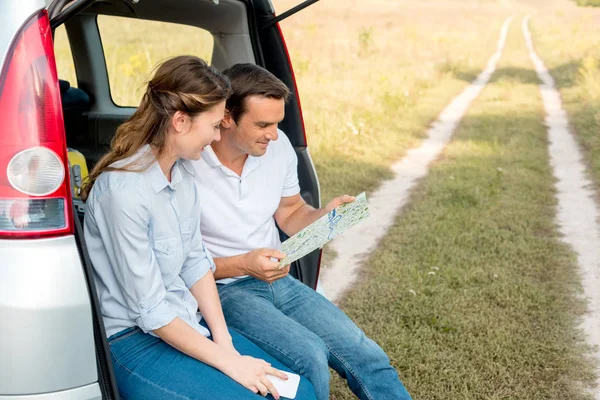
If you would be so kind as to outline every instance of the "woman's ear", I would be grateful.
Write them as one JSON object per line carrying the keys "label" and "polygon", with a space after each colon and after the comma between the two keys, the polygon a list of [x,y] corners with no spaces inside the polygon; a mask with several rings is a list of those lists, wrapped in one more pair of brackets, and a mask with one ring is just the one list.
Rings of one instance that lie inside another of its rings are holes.
{"label": "woman's ear", "polygon": [[175,131],[175,132],[179,133],[183,131],[188,117],[184,112],[180,111],[176,111],[173,115],[171,119],[171,124]]}
{"label": "woman's ear", "polygon": [[235,126],[235,123],[232,116],[230,112],[226,108],[224,115],[224,117],[221,123],[221,127],[225,129],[230,129]]}

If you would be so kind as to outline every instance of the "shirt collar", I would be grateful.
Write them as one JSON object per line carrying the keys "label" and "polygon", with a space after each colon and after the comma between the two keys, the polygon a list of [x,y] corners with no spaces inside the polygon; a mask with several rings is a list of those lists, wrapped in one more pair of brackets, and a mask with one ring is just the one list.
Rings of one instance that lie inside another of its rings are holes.
{"label": "shirt collar", "polygon": [[174,189],[176,185],[182,181],[184,172],[186,172],[193,176],[195,175],[193,167],[187,160],[179,159],[175,162],[171,170],[171,182],[168,181],[155,157],[150,166],[146,172],[148,178],[151,186],[155,193],[158,193],[167,187]]}
{"label": "shirt collar", "polygon": [[254,157],[249,155],[244,165],[241,178],[245,178],[247,176],[258,167],[259,163],[259,159],[258,157]]}
{"label": "shirt collar", "polygon": [[[202,158],[212,167],[221,167],[226,168],[219,159],[214,151],[210,145],[205,148],[202,154]],[[254,170],[255,170],[259,163],[260,157],[256,157],[248,155],[243,168],[241,177],[244,178]]]}

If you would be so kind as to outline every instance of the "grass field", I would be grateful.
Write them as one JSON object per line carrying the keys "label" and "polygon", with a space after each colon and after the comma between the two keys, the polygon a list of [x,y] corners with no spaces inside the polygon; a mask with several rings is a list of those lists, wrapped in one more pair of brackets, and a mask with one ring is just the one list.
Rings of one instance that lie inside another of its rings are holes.
{"label": "grass field", "polygon": [[[547,143],[537,79],[525,49],[518,19],[511,29],[504,56],[490,83],[465,117],[452,142],[413,195],[410,204],[367,263],[362,281],[347,296],[341,307],[386,350],[415,399],[589,399],[582,387],[592,379],[591,366],[583,355],[586,349],[575,326],[585,304],[574,295],[580,291],[573,253],[559,241],[554,221],[555,202],[551,170],[548,164]],[[337,380],[333,399],[351,399],[346,388]]]}

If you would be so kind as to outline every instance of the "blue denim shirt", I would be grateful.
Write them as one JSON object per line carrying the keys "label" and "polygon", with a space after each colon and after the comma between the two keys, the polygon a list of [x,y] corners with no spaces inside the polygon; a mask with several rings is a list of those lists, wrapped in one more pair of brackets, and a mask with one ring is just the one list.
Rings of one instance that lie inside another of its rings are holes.
{"label": "blue denim shirt", "polygon": [[200,207],[198,190],[194,182],[194,170],[188,161],[178,160],[171,170],[171,183],[167,180],[151,152],[148,145],[129,159],[121,162],[117,165],[151,165],[142,172],[110,171],[101,173],[92,188],[86,204],[87,208],[84,223],[84,233],[92,264],[107,337],[128,327],[137,326],[147,333],[166,325],[177,316],[188,323],[205,336],[209,335],[208,331],[198,323],[201,319],[197,302],[188,290],[210,270],[214,271],[215,264],[202,239],[200,229]]}

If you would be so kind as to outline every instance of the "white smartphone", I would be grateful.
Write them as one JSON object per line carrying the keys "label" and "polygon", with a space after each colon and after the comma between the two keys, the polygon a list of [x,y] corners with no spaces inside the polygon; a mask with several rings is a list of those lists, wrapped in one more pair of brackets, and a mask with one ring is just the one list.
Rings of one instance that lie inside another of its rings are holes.
{"label": "white smartphone", "polygon": [[289,398],[290,399],[294,399],[296,396],[300,381],[300,376],[296,374],[286,371],[282,371],[288,376],[288,380],[283,380],[273,375],[267,374],[267,377],[273,384],[281,397]]}

